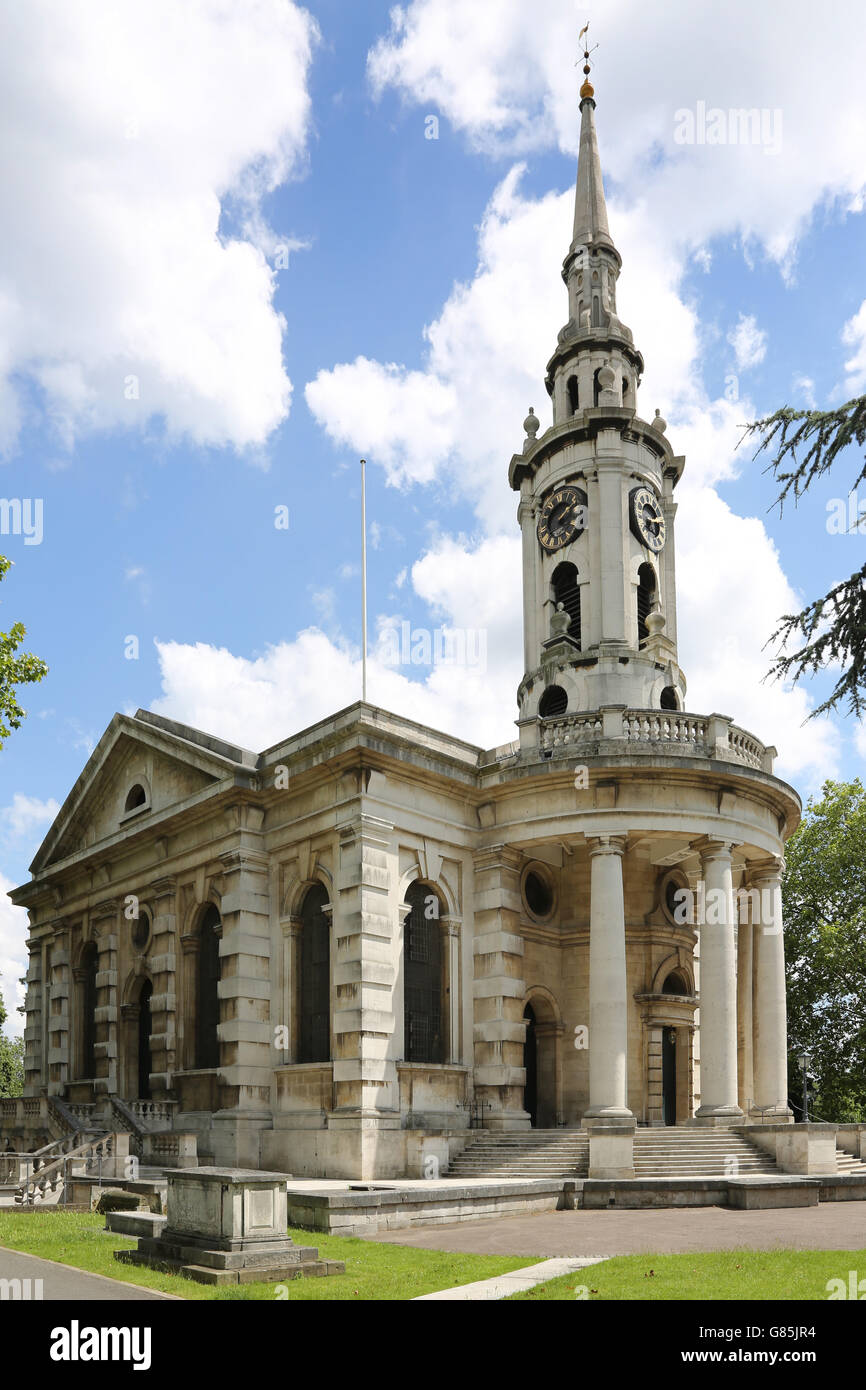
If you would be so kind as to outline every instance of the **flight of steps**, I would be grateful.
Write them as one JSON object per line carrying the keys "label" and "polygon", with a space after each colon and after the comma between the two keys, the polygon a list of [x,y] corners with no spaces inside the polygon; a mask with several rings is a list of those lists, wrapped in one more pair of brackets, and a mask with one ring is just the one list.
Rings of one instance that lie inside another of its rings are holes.
{"label": "flight of steps", "polygon": [[866,1160],[859,1159],[847,1151],[837,1145],[837,1172],[866,1178]]}
{"label": "flight of steps", "polygon": [[779,1172],[773,1158],[741,1135],[725,1128],[638,1127],[635,1137],[635,1177],[646,1178],[771,1175]]}
{"label": "flight of steps", "polygon": [[450,1163],[447,1178],[537,1178],[548,1179],[587,1177],[589,1150],[588,1133],[575,1128],[546,1129],[504,1133],[494,1133],[482,1130],[471,1133],[466,1148]]}

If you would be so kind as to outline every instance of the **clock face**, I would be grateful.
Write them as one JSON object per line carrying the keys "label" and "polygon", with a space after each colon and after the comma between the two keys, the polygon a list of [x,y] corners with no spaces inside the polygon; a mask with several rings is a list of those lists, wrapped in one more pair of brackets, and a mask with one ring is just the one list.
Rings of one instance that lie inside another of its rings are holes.
{"label": "clock face", "polygon": [[554,551],[574,541],[585,529],[587,522],[587,495],[581,490],[571,486],[563,486],[553,491],[545,500],[540,513],[537,531],[540,544],[546,551]]}
{"label": "clock face", "polygon": [[666,532],[666,525],[662,509],[653,491],[645,486],[641,486],[630,492],[630,509],[632,530],[640,543],[655,553],[660,552],[665,544]]}

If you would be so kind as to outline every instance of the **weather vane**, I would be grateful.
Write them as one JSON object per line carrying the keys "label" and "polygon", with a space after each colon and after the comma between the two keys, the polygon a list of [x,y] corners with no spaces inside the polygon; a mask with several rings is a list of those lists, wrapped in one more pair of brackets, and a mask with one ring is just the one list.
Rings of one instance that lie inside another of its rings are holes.
{"label": "weather vane", "polygon": [[[598,44],[594,45],[592,48],[588,47],[588,39],[585,38],[588,32],[589,26],[588,20],[578,35],[578,42],[584,44],[583,51],[584,66],[583,71],[586,79],[584,86],[589,88],[589,75],[591,70],[590,55],[597,49]],[[576,67],[580,61],[579,59],[575,63]]]}

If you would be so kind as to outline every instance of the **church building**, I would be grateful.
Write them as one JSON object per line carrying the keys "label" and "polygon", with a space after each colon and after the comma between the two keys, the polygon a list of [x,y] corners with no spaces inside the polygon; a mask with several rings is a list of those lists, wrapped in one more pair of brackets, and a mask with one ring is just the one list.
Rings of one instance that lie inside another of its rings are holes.
{"label": "church building", "polygon": [[785,841],[799,823],[799,796],[773,773],[775,751],[721,713],[690,713],[677,644],[675,492],[686,463],[667,440],[665,420],[640,416],[638,398],[644,359],[616,309],[621,260],[608,226],[590,80],[584,82],[573,236],[562,267],[568,311],[546,370],[548,422],[530,410],[508,472],[522,536],[524,665],[514,743],[486,750],[361,701],[260,753],[145,711],[115,716],[70,792],[13,901],[29,910],[25,1098],[56,1098],[70,1114],[108,1106],[196,1137],[198,1161],[329,1177],[418,1177],[446,1169],[473,1131],[580,1130],[788,1123],[785,976],[780,885]]}

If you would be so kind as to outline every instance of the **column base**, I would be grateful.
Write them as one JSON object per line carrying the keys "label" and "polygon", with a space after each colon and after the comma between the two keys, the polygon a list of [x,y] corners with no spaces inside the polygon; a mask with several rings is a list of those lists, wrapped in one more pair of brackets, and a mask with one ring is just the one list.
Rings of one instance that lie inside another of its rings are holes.
{"label": "column base", "polygon": [[744,1113],[737,1104],[732,1106],[701,1106],[688,1123],[693,1126],[716,1127],[726,1127],[742,1123],[745,1118]]}
{"label": "column base", "polygon": [[762,1108],[752,1105],[747,1112],[747,1117],[750,1122],[761,1124],[791,1124],[795,1122],[793,1111],[789,1109],[787,1105],[780,1105]]}
{"label": "column base", "polygon": [[591,1128],[593,1121],[605,1122],[612,1121],[629,1121],[636,1123],[634,1115],[627,1107],[621,1107],[613,1106],[591,1106],[584,1113],[581,1119],[581,1126],[585,1128]]}

